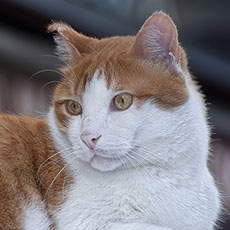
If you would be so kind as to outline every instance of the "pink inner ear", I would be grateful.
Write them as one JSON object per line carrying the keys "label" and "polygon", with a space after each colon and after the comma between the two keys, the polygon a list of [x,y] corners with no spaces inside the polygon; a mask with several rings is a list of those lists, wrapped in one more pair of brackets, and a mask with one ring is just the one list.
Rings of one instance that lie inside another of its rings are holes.
{"label": "pink inner ear", "polygon": [[167,65],[171,64],[172,55],[178,64],[179,59],[178,54],[178,45],[177,32],[176,27],[173,22],[166,14],[162,13],[155,13],[146,20],[146,21],[137,35],[134,47],[138,55],[145,59],[147,59],[155,62],[159,60],[163,60]]}

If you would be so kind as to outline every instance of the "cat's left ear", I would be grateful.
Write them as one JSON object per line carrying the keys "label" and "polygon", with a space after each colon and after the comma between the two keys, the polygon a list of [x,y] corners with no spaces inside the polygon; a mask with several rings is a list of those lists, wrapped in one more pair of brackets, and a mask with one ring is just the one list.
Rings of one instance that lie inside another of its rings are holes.
{"label": "cat's left ear", "polygon": [[95,42],[97,42],[97,39],[91,38],[79,33],[73,29],[68,25],[60,22],[54,22],[48,26],[48,32],[54,32],[55,34],[54,39],[57,45],[57,47],[58,55],[63,59],[69,61],[74,58],[79,58],[85,53],[89,52],[89,49],[91,45]]}
{"label": "cat's left ear", "polygon": [[169,16],[162,12],[158,12],[153,14],[147,19],[138,33],[133,47],[132,51],[134,51],[136,55],[144,59],[149,61],[151,63],[155,63],[161,61],[168,67],[173,68],[177,68],[179,61],[179,46],[177,30],[175,25]]}

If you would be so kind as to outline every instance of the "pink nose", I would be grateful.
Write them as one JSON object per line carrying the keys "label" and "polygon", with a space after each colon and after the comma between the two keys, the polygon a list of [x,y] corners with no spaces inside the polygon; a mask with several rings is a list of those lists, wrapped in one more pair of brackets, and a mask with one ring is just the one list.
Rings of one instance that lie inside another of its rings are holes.
{"label": "pink nose", "polygon": [[81,139],[90,150],[94,150],[95,147],[97,143],[101,136],[101,135],[96,134],[84,131],[81,135]]}

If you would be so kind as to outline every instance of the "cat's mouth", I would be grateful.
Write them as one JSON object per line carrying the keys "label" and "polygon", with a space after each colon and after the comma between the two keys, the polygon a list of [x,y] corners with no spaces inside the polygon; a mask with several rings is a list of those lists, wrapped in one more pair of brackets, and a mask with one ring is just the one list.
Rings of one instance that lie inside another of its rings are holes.
{"label": "cat's mouth", "polygon": [[101,156],[101,155],[95,153],[93,157],[91,158],[90,162],[89,162],[92,167],[98,170],[103,171],[112,171],[119,167],[122,163],[124,161],[123,157],[116,157],[108,156],[110,157],[105,156]]}

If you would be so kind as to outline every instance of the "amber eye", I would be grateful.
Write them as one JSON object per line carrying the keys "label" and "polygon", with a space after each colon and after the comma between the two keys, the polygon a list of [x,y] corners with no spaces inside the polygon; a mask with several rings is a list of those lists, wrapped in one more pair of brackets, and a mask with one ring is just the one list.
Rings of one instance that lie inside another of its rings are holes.
{"label": "amber eye", "polygon": [[123,110],[128,109],[131,105],[133,101],[133,96],[131,94],[127,93],[122,93],[118,95],[113,98],[113,103],[116,109],[119,110]]}
{"label": "amber eye", "polygon": [[77,115],[81,114],[82,110],[82,109],[81,105],[77,102],[72,100],[69,100],[65,102],[66,111],[71,115]]}

